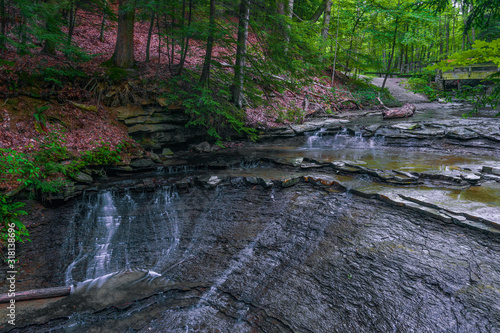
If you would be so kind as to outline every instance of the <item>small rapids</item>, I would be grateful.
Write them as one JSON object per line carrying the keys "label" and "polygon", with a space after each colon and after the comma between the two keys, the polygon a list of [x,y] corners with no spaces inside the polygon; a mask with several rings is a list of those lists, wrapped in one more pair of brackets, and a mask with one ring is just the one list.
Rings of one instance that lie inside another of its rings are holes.
{"label": "small rapids", "polygon": [[349,128],[345,127],[340,131],[333,135],[324,128],[312,133],[308,133],[306,144],[304,148],[309,149],[330,149],[334,150],[347,149],[373,149],[383,147],[385,144],[385,140],[384,136],[364,136],[363,130],[359,130],[351,134]]}

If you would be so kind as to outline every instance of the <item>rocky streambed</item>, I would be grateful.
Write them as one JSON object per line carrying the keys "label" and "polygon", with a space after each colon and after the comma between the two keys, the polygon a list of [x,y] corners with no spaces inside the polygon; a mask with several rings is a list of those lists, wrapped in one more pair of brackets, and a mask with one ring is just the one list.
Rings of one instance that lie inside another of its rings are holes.
{"label": "rocky streambed", "polygon": [[[220,152],[178,154],[159,165],[149,161],[136,162],[134,172],[124,168],[109,171],[109,178],[79,185],[83,194],[58,207],[38,210],[39,223],[32,228],[32,242],[20,246],[19,288],[27,289],[63,285],[73,286],[71,296],[33,301],[17,302],[17,324],[13,331],[26,332],[331,332],[495,332],[500,330],[500,226],[500,120],[488,117],[459,119],[460,107],[448,104],[441,109],[420,110],[414,119],[382,122],[376,117],[329,119],[267,132],[263,142]],[[5,332],[14,327],[3,326]]]}

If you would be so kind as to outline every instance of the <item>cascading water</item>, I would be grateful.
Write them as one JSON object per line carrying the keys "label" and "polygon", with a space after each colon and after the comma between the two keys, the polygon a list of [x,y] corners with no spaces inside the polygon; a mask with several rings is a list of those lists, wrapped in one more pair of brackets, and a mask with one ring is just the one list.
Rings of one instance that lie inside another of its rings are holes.
{"label": "cascading water", "polygon": [[66,284],[95,278],[125,268],[137,267],[157,269],[167,262],[166,258],[176,249],[179,243],[180,226],[177,212],[171,208],[177,197],[176,191],[171,187],[165,187],[151,195],[150,193],[132,194],[128,191],[122,194],[111,191],[106,191],[85,196],[77,209],[77,213],[71,222],[70,235],[64,247],[73,256],[73,260],[68,266],[65,273]]}
{"label": "cascading water", "polygon": [[383,136],[375,135],[376,136],[365,137],[363,129],[356,129],[353,131],[344,126],[342,130],[334,135],[328,135],[327,129],[322,128],[307,137],[307,140],[304,148],[311,149],[330,149],[334,150],[343,149],[371,149],[383,147],[385,142]]}

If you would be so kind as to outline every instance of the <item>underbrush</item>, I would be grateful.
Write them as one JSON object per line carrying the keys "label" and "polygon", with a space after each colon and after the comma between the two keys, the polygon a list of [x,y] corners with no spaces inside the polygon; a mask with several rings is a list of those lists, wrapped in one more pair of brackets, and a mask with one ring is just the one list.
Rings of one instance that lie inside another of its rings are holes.
{"label": "underbrush", "polygon": [[218,143],[224,140],[230,140],[233,135],[246,136],[252,140],[258,139],[256,130],[246,125],[246,115],[244,109],[237,108],[231,101],[231,94],[230,87],[221,81],[211,80],[211,87],[204,87],[190,82],[197,82],[196,77],[187,77],[192,74],[187,71],[186,75],[175,77],[166,83],[164,90],[170,92],[164,94],[165,102],[170,105],[179,105],[183,107],[186,114],[190,116],[190,120],[186,126],[201,126],[205,128],[210,136],[216,139]]}
{"label": "underbrush", "polygon": [[416,77],[412,77],[407,80],[404,84],[405,88],[415,93],[423,94],[431,101],[437,100],[438,98],[443,97],[443,92],[438,90],[436,83],[432,82],[430,84],[428,78]]}
{"label": "underbrush", "polygon": [[401,105],[389,92],[388,88],[384,88],[382,91],[377,87],[369,83],[368,84],[368,80],[358,79],[359,80],[354,80],[349,84],[349,88],[353,97],[358,103],[364,107],[371,107],[380,106],[380,103],[376,97],[380,97],[384,104],[390,107],[396,107]]}
{"label": "underbrush", "polygon": [[115,165],[122,163],[125,156],[133,152],[134,148],[132,144],[125,142],[119,143],[115,150],[108,142],[102,141],[96,144],[96,148],[78,153],[71,153],[65,145],[64,134],[59,132],[51,132],[42,139],[38,140],[37,144],[26,147],[29,152],[25,153],[12,149],[0,148],[0,190],[11,192],[0,194],[0,213],[1,217],[0,232],[0,242],[7,242],[9,227],[14,229],[15,240],[21,242],[28,240],[29,234],[19,217],[26,214],[22,209],[24,204],[13,200],[12,196],[20,190],[28,190],[30,199],[40,199],[59,192],[65,187],[69,185],[68,177],[75,176],[79,171],[91,166]]}

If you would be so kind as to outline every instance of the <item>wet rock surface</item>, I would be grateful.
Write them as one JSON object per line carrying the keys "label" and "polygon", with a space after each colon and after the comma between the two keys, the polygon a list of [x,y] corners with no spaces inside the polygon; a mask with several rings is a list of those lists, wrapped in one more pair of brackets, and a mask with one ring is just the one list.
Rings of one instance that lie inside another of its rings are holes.
{"label": "wet rock surface", "polygon": [[[452,105],[424,112],[420,103],[412,120],[383,121],[377,116],[354,120],[330,119],[268,132],[267,143],[248,144],[240,148],[213,152],[205,143],[197,153],[175,153],[174,158],[134,160],[135,165],[110,168],[106,177],[93,176],[92,184],[80,184],[60,207],[32,209],[37,222],[30,228],[33,242],[19,245],[19,290],[74,284],[74,293],[66,298],[17,302],[18,325],[14,331],[25,332],[71,331],[76,332],[217,332],[500,332],[499,200],[500,196],[500,124],[498,119],[482,118],[456,119],[461,109]],[[0,324],[0,331],[11,329]],[[124,119],[130,116],[123,110]]]}
{"label": "wet rock surface", "polygon": [[[377,200],[359,197],[327,187],[303,182],[291,187],[259,190],[242,182],[216,188],[191,187],[189,191],[172,192],[171,188],[150,192],[131,192],[113,196],[115,215],[121,218],[101,273],[95,272],[100,278],[77,284],[81,291],[67,298],[30,306],[28,302],[18,302],[19,324],[40,324],[15,331],[24,332],[45,332],[69,328],[78,331],[162,331],[175,332],[196,331],[247,332],[258,331],[281,332],[346,332],[429,331],[494,332],[500,329],[500,310],[497,305],[500,294],[500,264],[497,259],[500,248],[499,237],[474,231],[443,220],[425,216],[405,207],[395,210],[393,205]],[[70,222],[67,240],[62,247],[54,246],[52,276],[63,279],[69,265],[78,255],[77,248],[90,246],[85,253],[94,251],[96,226],[85,226],[85,219],[75,219]],[[89,266],[97,267],[90,256],[78,262],[72,269],[72,276],[77,282],[88,278]],[[90,198],[98,217],[110,205],[102,199],[103,194],[97,194]],[[128,266],[144,269],[132,274],[125,274],[125,283],[116,267]],[[81,216],[88,215],[89,206],[81,206],[75,212]],[[77,298],[84,290],[85,302]],[[116,295],[111,299],[104,295]]]}

